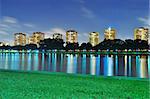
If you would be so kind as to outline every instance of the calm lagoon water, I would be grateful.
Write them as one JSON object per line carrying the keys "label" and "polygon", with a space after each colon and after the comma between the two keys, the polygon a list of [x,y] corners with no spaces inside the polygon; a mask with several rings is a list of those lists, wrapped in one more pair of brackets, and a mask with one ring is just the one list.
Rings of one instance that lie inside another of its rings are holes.
{"label": "calm lagoon water", "polygon": [[15,52],[17,53],[0,53],[0,69],[13,70],[33,71],[39,71],[58,72],[62,72],[69,73],[80,74],[87,75],[85,74],[95,75],[100,76],[98,75],[111,76],[127,76],[141,78],[149,78],[150,76],[150,56],[148,55],[105,55],[85,54],[74,54],[54,53],[19,53]]}

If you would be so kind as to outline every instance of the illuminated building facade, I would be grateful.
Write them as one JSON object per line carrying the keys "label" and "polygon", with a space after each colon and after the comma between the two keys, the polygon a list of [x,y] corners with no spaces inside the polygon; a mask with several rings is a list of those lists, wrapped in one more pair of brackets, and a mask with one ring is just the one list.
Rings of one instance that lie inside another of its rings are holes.
{"label": "illuminated building facade", "polygon": [[28,44],[34,44],[34,40],[33,36],[29,36],[28,39]]}
{"label": "illuminated building facade", "polygon": [[148,41],[148,36],[149,36],[148,32],[149,32],[148,28],[140,27],[134,30],[134,37],[135,41],[136,39]]}
{"label": "illuminated building facade", "polygon": [[108,40],[112,40],[116,39],[116,30],[112,28],[109,28],[105,30],[104,33],[104,37],[106,40],[110,39]]}
{"label": "illuminated building facade", "polygon": [[41,40],[44,40],[45,34],[41,32],[34,32],[31,38],[30,39],[31,43],[32,41],[33,43],[38,45]]}
{"label": "illuminated building facade", "polygon": [[0,46],[3,46],[5,44],[2,42],[0,42]]}
{"label": "illuminated building facade", "polygon": [[22,46],[26,45],[26,34],[22,33],[15,33],[14,36],[15,36],[14,41],[15,39],[14,43],[15,47],[17,45],[21,45]]}
{"label": "illuminated building facade", "polygon": [[53,39],[63,39],[63,38],[62,34],[58,33],[54,33],[53,35]]}
{"label": "illuminated building facade", "polygon": [[97,32],[91,32],[89,35],[89,41],[92,46],[97,46],[95,45],[99,44],[99,33]]}
{"label": "illuminated building facade", "polygon": [[68,30],[66,33],[66,43],[77,43],[77,35],[78,33],[74,30]]}
{"label": "illuminated building facade", "polygon": [[5,42],[0,42],[0,46],[8,46],[10,44]]}

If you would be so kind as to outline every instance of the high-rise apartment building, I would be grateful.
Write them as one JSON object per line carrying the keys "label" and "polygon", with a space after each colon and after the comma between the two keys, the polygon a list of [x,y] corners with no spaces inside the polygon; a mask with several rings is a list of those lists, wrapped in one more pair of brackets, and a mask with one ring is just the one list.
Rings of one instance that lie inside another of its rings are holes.
{"label": "high-rise apartment building", "polygon": [[77,37],[78,39],[77,34],[78,34],[77,31],[73,30],[68,30],[66,33],[66,43],[77,43]]}
{"label": "high-rise apartment building", "polygon": [[116,39],[116,30],[112,28],[109,28],[105,30],[104,33],[104,37],[106,40],[110,39],[108,40],[112,40]]}
{"label": "high-rise apartment building", "polygon": [[29,36],[28,39],[28,44],[34,44],[34,40],[33,36]]}
{"label": "high-rise apartment building", "polygon": [[99,33],[97,32],[91,32],[89,35],[89,41],[92,46],[97,46],[95,45],[99,44]]}
{"label": "high-rise apartment building", "polygon": [[16,46],[17,45],[21,45],[22,46],[26,45],[26,34],[22,33],[15,33],[14,36],[15,36],[14,39],[14,45]]}
{"label": "high-rise apartment building", "polygon": [[53,35],[53,39],[63,39],[63,38],[62,34],[58,33],[54,33]]}
{"label": "high-rise apartment building", "polygon": [[30,42],[33,42],[33,44],[37,44],[38,45],[41,40],[44,40],[45,34],[41,32],[34,32],[32,36],[30,38]]}
{"label": "high-rise apartment building", "polygon": [[148,41],[149,32],[148,28],[140,27],[138,29],[137,27],[134,31],[134,38],[136,41],[136,39]]}

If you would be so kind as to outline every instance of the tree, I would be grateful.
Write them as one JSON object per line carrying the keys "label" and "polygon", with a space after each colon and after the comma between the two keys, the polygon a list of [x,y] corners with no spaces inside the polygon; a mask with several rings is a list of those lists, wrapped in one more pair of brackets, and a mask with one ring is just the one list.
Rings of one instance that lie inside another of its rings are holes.
{"label": "tree", "polygon": [[115,39],[113,43],[112,48],[114,50],[118,49],[119,50],[124,50],[125,48],[124,44],[125,46],[125,42],[123,40],[119,39]]}
{"label": "tree", "polygon": [[77,43],[67,43],[66,47],[64,48],[67,50],[72,50],[79,49],[79,44]]}
{"label": "tree", "polygon": [[25,47],[26,50],[32,49],[30,50],[36,50],[37,49],[37,45],[35,44],[29,44],[25,45]]}
{"label": "tree", "polygon": [[86,45],[86,50],[90,50],[94,48],[92,46],[91,43],[88,42]]}
{"label": "tree", "polygon": [[145,49],[149,49],[148,41],[142,40],[136,39],[138,40],[134,40],[134,41],[135,46],[136,44],[135,49],[141,49],[141,50]]}
{"label": "tree", "polygon": [[25,46],[18,45],[16,46],[12,46],[12,49],[15,50],[25,50]]}
{"label": "tree", "polygon": [[124,46],[125,42],[123,40],[119,39],[112,40],[108,40],[104,39],[104,41],[103,41],[94,47],[95,50],[117,50],[115,49],[122,50],[126,48]]}
{"label": "tree", "polygon": [[8,46],[2,45],[4,46],[0,46],[0,49],[5,50],[7,50],[11,49],[11,46],[7,45]]}
{"label": "tree", "polygon": [[82,43],[80,47],[78,48],[81,50],[87,49],[86,48],[87,44],[86,43]]}
{"label": "tree", "polygon": [[125,42],[124,47],[125,45],[125,49],[129,50],[130,48],[131,50],[135,49],[135,45],[136,46],[133,40],[131,39],[126,39]]}
{"label": "tree", "polygon": [[64,43],[63,39],[53,39],[47,38],[49,39],[45,39],[41,41],[40,41],[39,45],[40,43],[40,49],[45,49],[46,50],[51,49],[51,50],[55,49],[59,50],[64,49]]}

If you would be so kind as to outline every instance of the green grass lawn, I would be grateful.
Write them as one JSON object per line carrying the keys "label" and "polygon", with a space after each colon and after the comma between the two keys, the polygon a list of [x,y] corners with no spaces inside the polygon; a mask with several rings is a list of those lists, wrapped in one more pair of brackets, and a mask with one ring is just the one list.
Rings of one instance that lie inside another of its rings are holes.
{"label": "green grass lawn", "polygon": [[103,77],[101,76],[99,77],[87,75],[87,76],[69,74],[57,73],[51,73],[41,72],[43,73],[35,72],[22,72],[2,71],[1,69],[0,74],[0,99],[21,99],[19,98],[28,99],[148,99],[150,94],[149,89],[149,80],[147,79],[125,78],[127,77]]}

